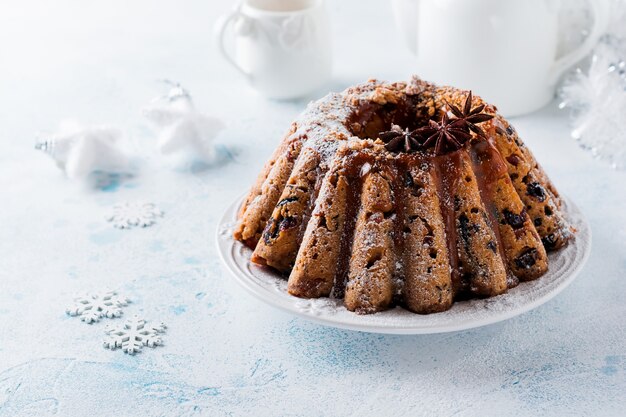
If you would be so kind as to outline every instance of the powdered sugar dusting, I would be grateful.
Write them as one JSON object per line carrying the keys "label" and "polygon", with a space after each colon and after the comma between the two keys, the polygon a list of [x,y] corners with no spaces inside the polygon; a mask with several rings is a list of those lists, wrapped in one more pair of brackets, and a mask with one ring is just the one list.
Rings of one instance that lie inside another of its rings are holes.
{"label": "powdered sugar dusting", "polygon": [[[583,215],[574,204],[564,198],[563,213],[577,232],[575,238],[564,248],[549,255],[549,270],[545,275],[534,281],[522,283],[505,294],[490,298],[455,302],[451,309],[445,312],[427,315],[418,315],[399,307],[370,315],[358,315],[347,310],[341,301],[327,298],[304,300],[289,295],[286,291],[286,282],[284,278],[267,269],[250,264],[251,251],[232,239],[225,241],[218,232],[217,243],[221,257],[233,275],[243,287],[262,300],[282,309],[326,325],[363,331],[386,333],[413,334],[446,332],[476,327],[508,319],[541,305],[557,294],[569,284],[584,265],[591,249],[591,231]],[[227,211],[219,225],[229,224],[235,218],[241,201],[237,201]]]}
{"label": "powdered sugar dusting", "polygon": [[338,147],[345,141],[351,138],[356,138],[348,128],[346,124],[351,115],[356,111],[358,101],[369,100],[378,87],[386,85],[378,80],[371,80],[366,83],[349,88],[341,93],[331,93],[318,100],[310,102],[305,110],[297,119],[298,128],[294,135],[306,138],[304,147],[312,148],[320,154],[322,163],[325,168],[329,165],[337,151]]}

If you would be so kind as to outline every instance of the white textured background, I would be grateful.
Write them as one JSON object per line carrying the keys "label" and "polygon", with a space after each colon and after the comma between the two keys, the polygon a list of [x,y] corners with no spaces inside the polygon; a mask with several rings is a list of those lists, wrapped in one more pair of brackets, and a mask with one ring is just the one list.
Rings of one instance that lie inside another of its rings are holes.
{"label": "white textured background", "polygon": [[[407,337],[364,334],[321,327],[280,313],[254,300],[237,287],[219,265],[213,242],[215,225],[225,207],[248,187],[292,119],[302,110],[307,100],[293,103],[268,102],[252,93],[218,56],[210,38],[216,17],[231,7],[227,1],[43,1],[3,0],[0,4],[0,416],[166,415],[253,416],[422,415],[491,416],[577,415],[618,416],[626,409],[626,216],[626,176],[590,158],[569,139],[566,116],[552,107],[513,122],[557,184],[587,214],[595,236],[590,261],[579,278],[556,299],[525,315],[497,325],[454,334]],[[153,150],[154,137],[139,110],[161,91],[155,80],[164,77],[179,81],[191,91],[200,110],[223,118],[229,125],[218,141],[241,149],[237,160],[213,169],[183,172],[166,169]],[[398,43],[388,1],[334,0],[329,5],[334,27],[335,90],[368,78],[405,79],[412,73],[412,59]],[[31,149],[37,132],[54,131],[59,120],[71,116],[85,123],[118,125],[127,132],[128,148],[139,155],[134,162],[139,175],[90,189],[67,181],[46,156]],[[165,346],[133,357],[101,348],[105,321],[91,326],[63,314],[75,291],[116,287],[134,299],[125,312],[168,323]],[[167,215],[149,229],[118,231],[102,220],[111,205],[123,201],[147,200],[158,204]]]}

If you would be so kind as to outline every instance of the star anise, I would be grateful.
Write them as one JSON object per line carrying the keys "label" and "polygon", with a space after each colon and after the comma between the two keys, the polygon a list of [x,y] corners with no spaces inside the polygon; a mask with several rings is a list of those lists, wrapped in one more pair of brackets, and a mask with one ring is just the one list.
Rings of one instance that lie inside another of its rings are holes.
{"label": "star anise", "polygon": [[386,149],[391,152],[403,152],[410,153],[415,151],[421,147],[414,129],[414,131],[409,131],[407,127],[403,132],[398,126],[393,126],[392,130],[380,133],[379,137],[385,144]]}
{"label": "star anise", "polygon": [[481,112],[485,109],[485,104],[482,104],[472,109],[471,107],[472,103],[472,92],[470,91],[464,104],[463,111],[456,106],[446,101],[446,103],[453,114],[457,118],[453,121],[458,122],[471,131],[477,134],[480,138],[485,138],[485,132],[479,127],[475,125],[492,119],[494,116]]}
{"label": "star anise", "polygon": [[472,92],[470,91],[466,99],[462,110],[446,101],[447,105],[455,118],[450,119],[447,113],[443,114],[441,122],[438,123],[429,119],[429,125],[415,130],[414,133],[426,139],[421,143],[425,149],[434,144],[435,146],[435,154],[439,155],[448,150],[453,151],[461,148],[466,142],[472,138],[471,131],[481,138],[485,138],[485,133],[477,124],[484,122],[493,118],[493,115],[482,113],[485,107],[484,103],[472,109],[471,107],[472,101]]}
{"label": "star anise", "polygon": [[434,146],[434,151],[436,155],[459,149],[472,138],[472,131],[479,137],[485,138],[485,132],[477,125],[493,118],[495,116],[482,113],[486,105],[482,104],[472,109],[472,92],[470,91],[466,99],[462,110],[456,106],[445,101],[454,117],[449,117],[447,112],[443,113],[441,121],[429,120],[429,125],[410,131],[407,127],[404,131],[398,126],[393,125],[392,130],[380,133],[379,137],[385,144],[385,148],[391,152],[404,152],[409,153]]}
{"label": "star anise", "polygon": [[426,139],[421,144],[423,148],[427,148],[434,144],[435,146],[435,154],[439,155],[448,150],[453,150],[460,149],[471,137],[471,135],[463,122],[459,119],[455,119],[451,120],[445,112],[440,123],[429,119],[429,125],[419,128],[414,131],[416,135]]}

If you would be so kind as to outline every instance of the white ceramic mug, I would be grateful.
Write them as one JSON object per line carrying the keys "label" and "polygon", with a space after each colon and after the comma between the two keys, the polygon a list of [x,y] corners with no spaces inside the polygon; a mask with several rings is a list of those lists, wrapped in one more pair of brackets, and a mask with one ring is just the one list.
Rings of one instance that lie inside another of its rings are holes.
{"label": "white ceramic mug", "polygon": [[[322,0],[244,0],[236,6],[234,11],[218,20],[215,30],[215,38],[224,57],[243,74],[253,87],[267,97],[279,99],[287,99],[301,97],[316,90],[329,81],[331,73],[331,53],[329,20]],[[234,51],[233,55],[226,49],[225,40],[226,28],[232,23],[234,35]]]}
{"label": "white ceramic mug", "polygon": [[589,0],[594,19],[594,23],[587,38],[579,47],[560,58],[556,56],[558,37],[558,1],[552,0],[394,0],[394,8],[397,24],[408,46],[417,57],[417,72],[423,79],[471,90],[497,106],[501,113],[509,117],[531,112],[546,105],[554,96],[557,81],[565,70],[589,53],[605,29],[608,18],[608,2],[604,0]]}

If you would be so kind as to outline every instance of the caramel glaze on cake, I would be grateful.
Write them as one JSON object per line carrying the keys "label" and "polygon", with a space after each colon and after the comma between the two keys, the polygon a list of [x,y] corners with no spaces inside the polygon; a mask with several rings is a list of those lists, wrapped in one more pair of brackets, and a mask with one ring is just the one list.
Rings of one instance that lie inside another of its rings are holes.
{"label": "caramel glaze on cake", "polygon": [[428,125],[429,120],[440,120],[452,105],[462,107],[468,93],[449,87],[440,87],[414,77],[409,83],[385,83],[374,80],[312,103],[292,127],[263,169],[242,206],[234,236],[253,250],[252,262],[268,266],[288,275],[288,291],[293,295],[306,298],[329,297],[343,298],[346,308],[357,313],[374,313],[398,304],[414,312],[424,314],[448,310],[455,300],[499,295],[523,281],[537,279],[549,269],[546,251],[560,249],[572,235],[560,211],[561,202],[558,193],[510,124],[496,113],[496,108],[471,95],[467,101],[474,106],[483,106],[490,119],[480,124],[485,137],[475,135],[459,148],[436,154],[426,148],[408,152],[392,152],[378,137],[395,125],[412,130]]}

